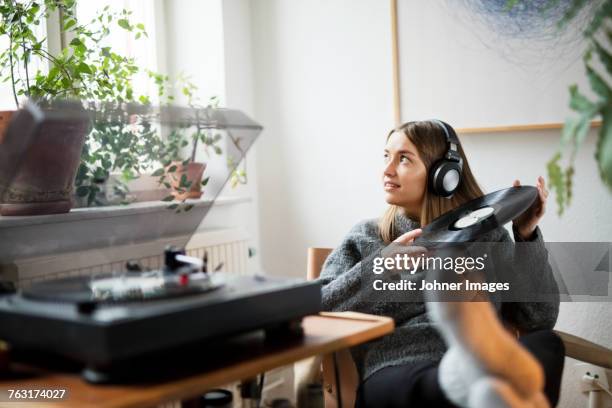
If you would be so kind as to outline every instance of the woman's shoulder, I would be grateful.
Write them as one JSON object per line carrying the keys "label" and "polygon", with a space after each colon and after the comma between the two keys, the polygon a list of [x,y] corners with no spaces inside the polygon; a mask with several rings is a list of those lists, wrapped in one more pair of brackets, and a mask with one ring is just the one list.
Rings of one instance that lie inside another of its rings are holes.
{"label": "woman's shoulder", "polygon": [[341,270],[343,271],[355,264],[374,250],[380,249],[382,242],[378,234],[378,230],[377,219],[366,219],[355,224],[344,237],[342,241],[332,252],[328,257],[323,268],[322,276]]}
{"label": "woman's shoulder", "polygon": [[378,218],[371,218],[369,219],[365,219],[358,222],[350,229],[349,234],[352,233],[368,235],[378,235]]}
{"label": "woman's shoulder", "polygon": [[359,239],[372,239],[379,238],[380,236],[378,228],[378,218],[369,218],[360,221],[353,226],[346,235],[346,238]]}
{"label": "woman's shoulder", "polygon": [[353,225],[353,226],[345,236],[344,238],[344,242],[350,242],[358,244],[365,243],[372,243],[376,242],[381,241],[378,224],[378,218],[372,218],[370,219],[365,219]]}

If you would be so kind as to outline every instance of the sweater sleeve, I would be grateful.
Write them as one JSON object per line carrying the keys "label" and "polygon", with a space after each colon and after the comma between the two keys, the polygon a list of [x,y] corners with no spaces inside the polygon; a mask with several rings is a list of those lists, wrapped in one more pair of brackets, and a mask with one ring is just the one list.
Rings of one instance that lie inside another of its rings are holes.
{"label": "sweater sleeve", "polygon": [[[385,246],[383,242],[377,238],[376,228],[372,222],[355,225],[342,242],[329,256],[325,262],[319,280],[322,285],[322,296],[323,310],[338,311],[350,311],[388,316],[394,319],[397,324],[424,312],[424,307],[422,303],[407,302],[405,298],[400,295],[397,299],[392,293],[374,290],[374,281],[380,278],[373,273],[375,258],[389,256],[389,251],[395,251],[394,245]],[[422,274],[416,274],[408,278],[416,281],[422,279]]]}
{"label": "sweater sleeve", "polygon": [[[371,277],[373,259],[380,254],[380,245],[367,244],[371,239],[366,232],[367,226],[364,222],[353,227],[341,243],[328,257],[323,267],[319,280],[322,285],[322,293],[323,309],[331,311],[344,311],[371,312],[371,298],[369,300],[368,281]],[[365,247],[370,245],[374,247],[370,252]]]}
{"label": "sweater sleeve", "polygon": [[540,295],[545,294],[545,301],[531,302],[506,302],[502,305],[501,314],[504,319],[514,325],[521,331],[532,331],[542,329],[552,329],[556,322],[559,311],[559,302],[558,287],[553,275],[552,269],[548,261],[548,252],[544,245],[541,231],[538,226],[528,241],[524,240],[514,231],[516,244],[513,244],[508,232],[504,230],[501,242],[507,244],[502,246],[501,266],[510,272],[506,275],[513,278],[513,283],[517,291],[528,296],[532,294]]}

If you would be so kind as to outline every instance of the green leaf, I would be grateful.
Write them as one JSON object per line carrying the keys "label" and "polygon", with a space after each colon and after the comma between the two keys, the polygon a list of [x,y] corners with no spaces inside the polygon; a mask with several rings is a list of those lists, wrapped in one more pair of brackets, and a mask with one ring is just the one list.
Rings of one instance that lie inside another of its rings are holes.
{"label": "green leaf", "polygon": [[164,174],[165,172],[163,168],[162,168],[155,170],[151,175],[151,176],[156,177],[158,177]]}
{"label": "green leaf", "polygon": [[566,198],[566,204],[568,207],[571,203],[571,202],[573,195],[572,193],[573,189],[573,183],[574,167],[573,165],[569,165],[565,172],[565,176]]}
{"label": "green leaf", "polygon": [[591,126],[591,120],[592,116],[589,114],[584,114],[579,118],[578,123],[574,137],[574,142],[575,148],[580,147],[583,143],[586,137]]}
{"label": "green leaf", "polygon": [[76,68],[77,72],[81,73],[90,74],[90,75],[93,73],[91,69],[86,63],[82,62],[78,64],[78,65]]}
{"label": "green leaf", "polygon": [[594,43],[595,50],[600,59],[605,67],[607,71],[607,72],[612,74],[612,57],[606,48],[605,48],[596,40],[592,43]]}
{"label": "green leaf", "polygon": [[160,201],[166,202],[169,202],[174,200],[176,198],[172,195],[169,195],[165,197]]}
{"label": "green leaf", "polygon": [[[176,165],[172,165],[172,166],[168,168],[168,172],[171,173],[176,172],[177,168],[177,166]],[[184,174],[183,176],[185,176]]]}
{"label": "green leaf", "polygon": [[573,140],[576,133],[579,122],[579,116],[574,116],[576,117],[566,118],[562,132],[561,142],[562,148]]}
{"label": "green leaf", "polygon": [[180,187],[187,187],[188,179],[186,174],[182,174],[181,178],[180,179],[180,184],[179,182]]}
{"label": "green leaf", "polygon": [[603,113],[602,118],[602,125],[598,137],[595,156],[597,161],[601,179],[608,187],[612,192],[612,109],[609,105]]}
{"label": "green leaf", "polygon": [[566,186],[564,174],[561,169],[559,162],[561,158],[561,153],[557,152],[551,159],[547,164],[547,169],[549,178],[548,182],[552,191],[554,191],[556,195],[556,199],[558,206],[558,214],[562,215],[564,211],[564,207],[566,200]]}
{"label": "green leaf", "polygon": [[587,37],[592,37],[598,30],[601,26],[604,20],[608,17],[612,15],[612,0],[606,0],[598,10],[594,12],[593,17],[588,27],[585,31],[584,35]]}
{"label": "green leaf", "polygon": [[184,206],[183,210],[186,212],[191,210],[194,206],[193,204],[188,204]]}
{"label": "green leaf", "polygon": [[95,202],[96,196],[96,195],[99,190],[97,187],[93,186],[90,189],[89,194],[87,200],[87,205],[90,206]]}
{"label": "green leaf", "polygon": [[220,147],[216,146],[214,146],[214,150],[217,155],[221,155],[222,153],[222,151]]}
{"label": "green leaf", "polygon": [[588,4],[590,0],[574,0],[570,2],[571,6],[566,10],[565,14],[558,24],[558,27],[563,27],[577,15],[578,15],[580,11],[584,6]]}
{"label": "green leaf", "polygon": [[172,204],[168,206],[167,209],[172,210],[177,209],[179,205],[177,204]]}
{"label": "green leaf", "polygon": [[208,184],[210,177],[208,177],[204,179],[201,184],[202,186],[206,186]]}
{"label": "green leaf", "polygon": [[607,83],[601,78],[597,72],[593,70],[590,66],[586,65],[587,74],[591,87],[595,92],[605,100],[609,100],[612,99],[612,91],[609,87]]}
{"label": "green leaf", "polygon": [[71,28],[76,25],[76,20],[72,19],[70,19],[64,24],[63,29],[64,31],[68,31]]}
{"label": "green leaf", "polygon": [[56,66],[54,66],[50,69],[47,80],[50,82],[54,80],[55,78],[59,73],[60,72],[58,67]]}
{"label": "green leaf", "polygon": [[119,19],[118,21],[118,25],[124,29],[131,31],[131,27],[128,20],[126,19]]}
{"label": "green leaf", "polygon": [[90,191],[90,187],[88,186],[79,186],[76,190],[76,192],[77,196],[82,197],[84,197],[88,195]]}
{"label": "green leaf", "polygon": [[71,45],[75,47],[82,46],[84,46],[83,42],[77,37],[76,37],[71,40],[70,45]]}
{"label": "green leaf", "polygon": [[590,111],[596,108],[596,105],[585,97],[578,89],[577,85],[574,84],[569,87],[570,95],[570,103],[569,105],[571,109],[580,112]]}

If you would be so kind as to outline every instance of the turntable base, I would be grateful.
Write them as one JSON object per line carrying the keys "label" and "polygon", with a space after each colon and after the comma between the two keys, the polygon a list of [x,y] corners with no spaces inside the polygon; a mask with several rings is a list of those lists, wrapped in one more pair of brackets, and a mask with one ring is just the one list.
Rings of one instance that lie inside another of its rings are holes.
{"label": "turntable base", "polygon": [[[181,282],[180,275],[164,275],[164,283],[157,285],[159,275],[145,277],[144,284],[140,278],[129,275],[116,279],[96,279],[87,284],[81,279],[51,281],[47,284],[17,294],[0,297],[0,337],[9,343],[16,357],[24,361],[35,361],[51,367],[73,370],[83,370],[84,378],[92,382],[126,382],[192,371],[203,364],[197,357],[236,336],[253,335],[266,343],[274,343],[277,339],[296,338],[301,334],[300,321],[305,316],[321,311],[320,283],[284,278],[214,274],[215,279],[192,280],[193,284],[174,286],[174,281]],[[92,288],[91,292],[102,297],[91,300],[85,298],[84,285]]]}
{"label": "turntable base", "polygon": [[303,321],[304,334],[301,339],[270,344],[259,342],[247,337],[237,338],[227,342],[218,343],[216,349],[204,349],[198,358],[202,363],[198,372],[190,376],[165,382],[97,386],[85,382],[78,373],[44,370],[35,366],[13,365],[12,377],[0,379],[0,390],[13,389],[41,389],[51,387],[65,389],[69,391],[65,400],[57,401],[45,401],[44,406],[48,408],[127,408],[150,407],[176,400],[185,400],[200,395],[207,390],[228,384],[246,378],[254,377],[261,373],[314,356],[328,354],[376,339],[392,332],[394,327],[393,320],[386,317],[353,313],[325,313],[320,315],[305,317]]}

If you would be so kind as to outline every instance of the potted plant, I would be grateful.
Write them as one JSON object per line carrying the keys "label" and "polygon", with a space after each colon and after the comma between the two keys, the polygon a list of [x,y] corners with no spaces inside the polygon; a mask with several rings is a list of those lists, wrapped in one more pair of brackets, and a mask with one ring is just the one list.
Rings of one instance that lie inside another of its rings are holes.
{"label": "potted plant", "polygon": [[[166,197],[163,201],[172,201],[177,200],[183,203],[188,199],[196,199],[202,196],[202,187],[206,185],[210,178],[203,179],[203,175],[206,168],[206,163],[196,161],[199,146],[204,146],[204,150],[209,156],[213,152],[218,155],[222,155],[222,149],[217,145],[222,137],[203,125],[206,121],[207,112],[218,107],[218,97],[211,97],[208,105],[203,106],[195,95],[197,87],[186,78],[182,77],[178,79],[183,83],[182,92],[187,98],[187,105],[193,110],[193,125],[181,127],[172,130],[162,145],[158,161],[164,166],[152,174],[159,177],[158,184],[170,189],[171,194]],[[180,210],[181,206],[171,203],[170,208]],[[192,206],[186,205],[181,208],[189,210]],[[190,135],[186,134],[195,127]]]}
{"label": "potted plant", "polygon": [[[133,60],[114,53],[101,43],[115,26],[134,33],[136,37],[146,36],[146,32],[141,24],[132,25],[129,20],[130,11],[113,12],[107,7],[93,20],[85,24],[78,23],[74,10],[75,0],[44,0],[24,3],[13,0],[6,0],[0,6],[0,36],[8,39],[9,47],[0,54],[1,79],[11,83],[16,106],[20,107],[19,98],[26,98],[45,101],[61,98],[70,99],[109,101],[131,101],[135,99],[131,85],[132,76],[139,71]],[[119,143],[99,143],[108,141],[109,133],[102,131],[118,125],[106,123],[95,124],[91,136],[86,139],[88,129],[72,129],[64,133],[66,145],[73,148],[59,148],[54,137],[37,137],[32,149],[54,153],[39,156],[35,162],[21,163],[19,171],[19,191],[0,197],[0,201],[9,202],[11,215],[22,215],[67,212],[70,208],[74,180],[76,175],[79,195],[88,197],[91,204],[97,192],[93,181],[104,176],[113,169],[119,168],[125,172],[126,178],[132,176],[139,166],[134,158],[148,149],[146,130],[132,139],[138,138],[141,149],[124,149],[126,137]],[[50,54],[44,47],[46,39],[36,33],[36,29],[50,14],[59,10],[62,31],[71,33],[72,41],[56,55]],[[49,70],[33,69],[33,59],[49,63]],[[3,112],[0,116],[0,134],[10,116],[11,112]],[[56,191],[44,191],[45,187],[63,186],[59,197]],[[30,179],[23,174],[33,176],[45,174],[46,180]],[[57,170],[68,162],[73,167]],[[15,203],[13,197],[19,197]]]}

